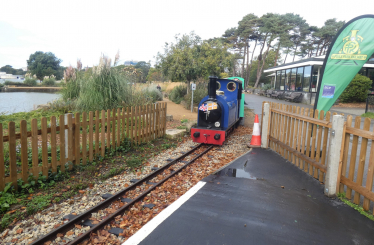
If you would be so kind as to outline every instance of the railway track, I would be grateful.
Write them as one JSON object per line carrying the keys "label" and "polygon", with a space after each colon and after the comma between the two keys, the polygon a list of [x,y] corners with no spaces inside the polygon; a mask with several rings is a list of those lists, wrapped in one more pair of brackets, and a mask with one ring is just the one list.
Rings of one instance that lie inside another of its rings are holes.
{"label": "railway track", "polygon": [[[37,240],[32,243],[32,245],[41,244],[54,241],[58,236],[72,230],[76,225],[83,226],[90,226],[90,229],[80,235],[67,244],[79,244],[90,238],[90,234],[102,229],[113,221],[118,215],[122,215],[134,205],[142,200],[157,187],[161,185],[166,181],[174,176],[201,157],[214,147],[200,144],[172,161],[139,180],[134,180],[135,183],[128,187],[118,192],[113,195],[109,194],[102,198],[106,198],[107,199],[83,213],[76,216],[70,215],[71,219],[66,223]],[[90,221],[93,215],[115,204],[120,207],[100,221],[95,223]],[[120,228],[115,228],[112,232],[109,230],[110,233],[119,235],[118,234],[122,232]],[[134,195],[134,190],[138,190],[140,189],[144,190],[140,194]],[[152,204],[146,204],[145,207],[152,208]]]}

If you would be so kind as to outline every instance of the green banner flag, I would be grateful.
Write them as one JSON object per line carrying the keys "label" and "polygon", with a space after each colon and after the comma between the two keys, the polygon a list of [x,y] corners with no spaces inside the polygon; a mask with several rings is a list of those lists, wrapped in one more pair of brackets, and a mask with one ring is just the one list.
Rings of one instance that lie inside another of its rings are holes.
{"label": "green banner flag", "polygon": [[334,38],[326,55],[322,69],[322,75],[319,81],[319,88],[314,108],[320,110],[328,111],[339,97],[355,76],[371,56],[374,51],[374,15],[365,15],[354,19],[345,24]]}

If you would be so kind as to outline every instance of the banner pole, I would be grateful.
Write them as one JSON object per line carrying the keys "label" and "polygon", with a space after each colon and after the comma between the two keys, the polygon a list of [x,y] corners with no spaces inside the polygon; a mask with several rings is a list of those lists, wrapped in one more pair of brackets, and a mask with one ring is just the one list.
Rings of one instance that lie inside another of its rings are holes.
{"label": "banner pole", "polygon": [[193,99],[194,91],[192,88],[192,92],[191,103],[191,114],[193,111]]}

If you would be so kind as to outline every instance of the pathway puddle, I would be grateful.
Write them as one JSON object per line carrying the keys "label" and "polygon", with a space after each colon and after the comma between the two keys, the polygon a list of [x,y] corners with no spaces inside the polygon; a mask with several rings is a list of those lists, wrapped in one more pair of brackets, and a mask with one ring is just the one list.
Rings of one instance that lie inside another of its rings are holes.
{"label": "pathway puddle", "polygon": [[225,176],[230,177],[241,178],[252,179],[257,180],[257,178],[252,176],[251,174],[247,172],[242,169],[230,168],[225,169],[221,170],[215,174],[218,176]]}

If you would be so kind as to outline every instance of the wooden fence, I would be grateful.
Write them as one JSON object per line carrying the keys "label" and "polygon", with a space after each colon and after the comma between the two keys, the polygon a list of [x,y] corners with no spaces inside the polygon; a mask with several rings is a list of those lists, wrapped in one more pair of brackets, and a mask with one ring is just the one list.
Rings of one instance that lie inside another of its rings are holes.
{"label": "wooden fence", "polygon": [[[55,116],[51,116],[49,126],[46,117],[41,118],[41,126],[39,129],[37,119],[31,119],[31,131],[27,131],[27,123],[24,119],[20,123],[20,131],[16,132],[15,122],[9,122],[7,130],[3,130],[3,125],[0,123],[0,191],[4,189],[5,185],[10,182],[17,188],[17,179],[21,179],[26,182],[31,172],[35,179],[39,178],[39,173],[47,177],[49,171],[56,173],[59,166],[60,171],[65,171],[65,166],[72,170],[73,164],[86,164],[88,159],[91,163],[96,155],[104,156],[107,149],[119,147],[123,140],[128,139],[134,144],[140,144],[165,135],[166,127],[166,112],[167,108],[166,103],[157,103],[151,105],[131,107],[102,111],[76,113],[73,118],[73,114],[61,115],[59,117],[58,124]],[[3,133],[7,131],[7,136]]]}
{"label": "wooden fence", "polygon": [[[268,128],[268,132],[269,147],[310,175],[322,182],[323,182],[327,168],[327,158],[329,150],[329,143],[332,124],[332,117],[335,113],[321,111],[293,106],[269,102],[263,102],[270,104],[270,116]],[[374,132],[369,132],[371,120],[369,118],[365,118],[362,130],[361,127],[361,118],[356,115],[354,128],[352,125],[352,116],[349,115],[344,125],[342,142],[340,154],[340,164],[339,169],[341,173],[338,177],[337,181],[338,185],[338,192],[345,193],[346,197],[351,200],[356,204],[362,205],[366,211],[373,207],[374,200],[373,185],[374,161]],[[368,149],[368,141],[370,140],[370,149]],[[358,145],[360,145],[360,151],[358,155]]]}
{"label": "wooden fence", "polygon": [[[346,123],[345,134],[343,141],[344,144],[342,148],[341,167],[342,171],[340,181],[339,193],[344,193],[348,199],[353,199],[353,203],[360,205],[361,203],[366,212],[374,203],[373,181],[374,165],[374,133],[370,131],[371,119],[365,117],[363,126],[361,129],[361,117],[356,116],[354,126],[352,126],[352,116],[348,115]],[[359,145],[361,149],[357,149]],[[364,198],[360,198],[362,194]],[[370,141],[370,148],[369,145],[369,139]]]}

